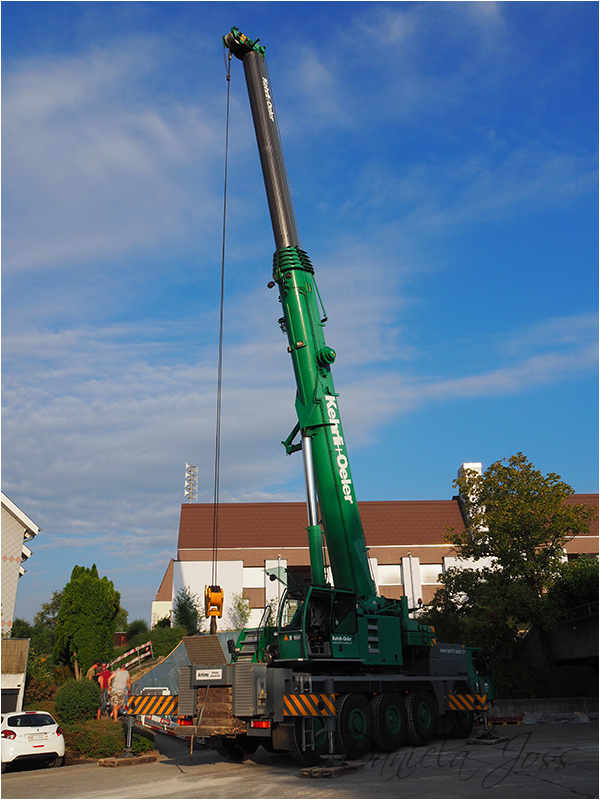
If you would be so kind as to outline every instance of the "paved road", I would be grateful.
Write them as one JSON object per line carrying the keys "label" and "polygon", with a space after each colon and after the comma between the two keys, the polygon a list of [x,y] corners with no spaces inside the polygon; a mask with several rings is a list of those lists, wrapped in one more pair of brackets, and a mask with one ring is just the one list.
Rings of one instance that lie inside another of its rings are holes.
{"label": "paved road", "polygon": [[161,753],[159,763],[110,769],[87,765],[6,773],[2,780],[2,798],[137,798],[211,798],[394,798],[598,798],[598,727],[596,723],[522,726],[501,728],[500,733],[509,737],[507,745],[488,747],[473,747],[460,740],[437,740],[427,747],[405,748],[387,756],[376,754],[369,756],[365,771],[335,779],[301,779],[297,765],[289,757],[270,755],[260,748],[251,759],[241,764],[225,762],[216,754],[203,750],[194,752],[194,764],[189,761],[189,746],[165,736],[157,736],[157,746]]}

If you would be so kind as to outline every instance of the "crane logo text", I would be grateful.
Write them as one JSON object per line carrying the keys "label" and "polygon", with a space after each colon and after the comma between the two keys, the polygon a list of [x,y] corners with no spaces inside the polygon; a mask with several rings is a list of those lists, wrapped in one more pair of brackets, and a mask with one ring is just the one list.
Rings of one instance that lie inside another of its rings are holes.
{"label": "crane logo text", "polygon": [[340,431],[340,421],[337,415],[338,413],[336,398],[332,396],[326,396],[327,408],[327,413],[330,420],[331,429],[334,448],[337,453],[337,465],[342,486],[342,490],[345,500],[353,504],[352,488],[351,487],[352,481],[349,475],[349,464],[347,456],[343,450],[344,446],[344,441]]}
{"label": "crane logo text", "polygon": [[263,77],[262,79],[263,83],[263,87],[265,96],[268,113],[271,120],[274,121],[274,113],[273,106],[270,94],[267,78]]}

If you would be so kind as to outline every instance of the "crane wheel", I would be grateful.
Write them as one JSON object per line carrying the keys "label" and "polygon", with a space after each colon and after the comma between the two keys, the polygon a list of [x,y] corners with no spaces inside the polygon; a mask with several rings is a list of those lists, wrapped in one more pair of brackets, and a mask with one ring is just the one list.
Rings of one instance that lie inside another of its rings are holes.
{"label": "crane wheel", "polygon": [[372,748],[374,733],[373,713],[369,702],[364,695],[356,693],[342,695],[338,701],[337,710],[337,748],[351,759],[359,759]]}
{"label": "crane wheel", "polygon": [[406,698],[406,705],[408,726],[407,727],[409,740],[412,745],[424,745],[431,741],[436,732],[438,717],[437,706],[435,698],[431,692],[423,691],[409,692]]}
{"label": "crane wheel", "polygon": [[471,711],[455,711],[454,714],[454,721],[449,735],[453,738],[467,738],[471,735],[474,725],[474,713]]}
{"label": "crane wheel", "polygon": [[243,735],[232,738],[224,738],[220,747],[215,748],[218,753],[225,759],[229,761],[243,761],[245,758],[254,753],[260,743],[259,738],[251,738]]}
{"label": "crane wheel", "polygon": [[391,752],[397,750],[405,743],[408,733],[407,711],[404,699],[399,693],[391,692],[386,692],[377,695],[370,700],[374,726],[374,745],[383,752]]}

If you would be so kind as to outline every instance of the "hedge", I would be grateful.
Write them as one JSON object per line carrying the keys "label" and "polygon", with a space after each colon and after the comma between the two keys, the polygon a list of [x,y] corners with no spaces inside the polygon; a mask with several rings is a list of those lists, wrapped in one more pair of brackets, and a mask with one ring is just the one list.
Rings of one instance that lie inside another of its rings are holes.
{"label": "hedge", "polygon": [[58,689],[55,696],[56,709],[62,723],[68,724],[81,722],[95,717],[100,704],[101,694],[100,688],[96,681],[84,679],[80,680],[71,679]]}

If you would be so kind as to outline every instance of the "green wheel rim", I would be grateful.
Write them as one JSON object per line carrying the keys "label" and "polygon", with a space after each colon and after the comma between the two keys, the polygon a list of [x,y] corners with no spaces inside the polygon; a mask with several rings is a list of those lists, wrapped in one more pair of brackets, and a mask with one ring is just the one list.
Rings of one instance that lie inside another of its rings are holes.
{"label": "green wheel rim", "polygon": [[355,708],[350,713],[348,722],[351,736],[354,740],[359,741],[364,737],[367,729],[367,721],[365,716],[361,709]]}
{"label": "green wheel rim", "polygon": [[393,735],[397,735],[402,730],[402,718],[399,709],[394,705],[390,705],[387,709],[385,717],[385,724],[388,732]]}
{"label": "green wheel rim", "polygon": [[428,730],[431,726],[432,722],[432,717],[431,710],[429,704],[425,702],[421,702],[418,707],[417,713],[419,722],[421,727],[424,731]]}

